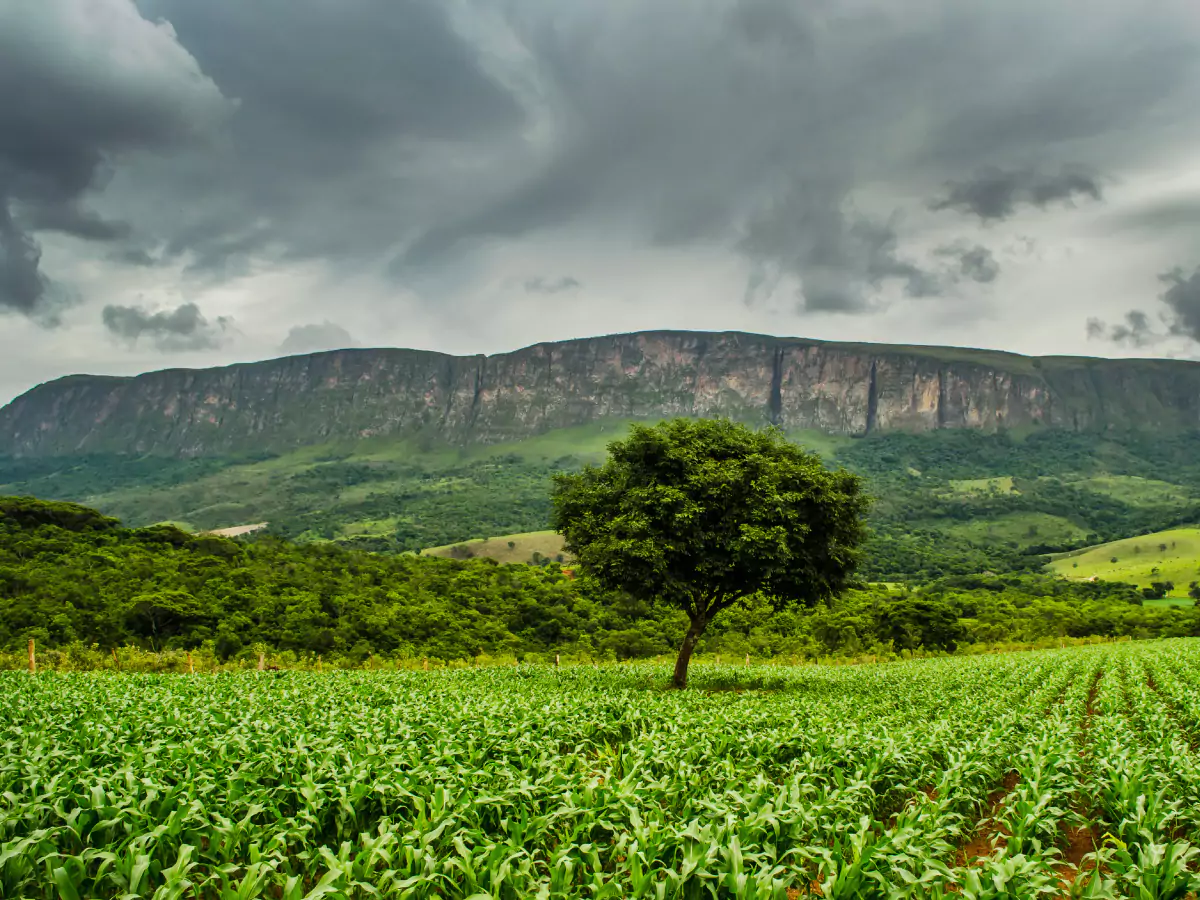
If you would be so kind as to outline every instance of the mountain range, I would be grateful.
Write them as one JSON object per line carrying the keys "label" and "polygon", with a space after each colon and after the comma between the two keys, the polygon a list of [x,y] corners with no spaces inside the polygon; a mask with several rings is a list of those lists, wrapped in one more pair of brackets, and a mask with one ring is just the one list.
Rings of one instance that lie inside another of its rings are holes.
{"label": "mountain range", "polygon": [[1187,430],[1200,426],[1200,362],[1154,359],[1119,360],[1073,357],[1034,357],[984,350],[827,342],[731,332],[658,331],[541,343],[508,354],[465,356],[401,349],[340,350],[209,369],[169,369],[127,378],[75,374],[39,385],[0,409],[0,455],[35,457],[95,453],[150,454],[187,458],[263,452],[276,453],[337,441],[425,436],[459,447],[517,441],[558,429],[612,419],[642,419],[669,416],[725,416],[744,421],[843,435],[963,428],[988,430],[1048,427],[1080,431],[1123,429]]}

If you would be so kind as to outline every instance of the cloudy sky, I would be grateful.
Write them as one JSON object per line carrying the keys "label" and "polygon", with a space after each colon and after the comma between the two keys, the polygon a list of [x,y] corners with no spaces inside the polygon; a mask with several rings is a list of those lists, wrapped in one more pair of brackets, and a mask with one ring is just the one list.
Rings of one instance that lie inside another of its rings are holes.
{"label": "cloudy sky", "polygon": [[987,346],[1031,353],[1200,357],[1200,3],[1181,0],[442,0],[0,0],[0,403],[40,381],[72,372],[130,373],[168,366],[204,366],[344,346],[406,346],[462,353],[503,351],[544,340],[650,328],[731,329],[832,339]]}

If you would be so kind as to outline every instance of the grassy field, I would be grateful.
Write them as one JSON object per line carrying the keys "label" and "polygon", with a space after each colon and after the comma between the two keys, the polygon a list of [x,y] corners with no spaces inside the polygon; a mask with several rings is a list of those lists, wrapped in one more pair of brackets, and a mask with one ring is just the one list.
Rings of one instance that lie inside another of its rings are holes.
{"label": "grassy field", "polygon": [[1073,482],[1073,486],[1079,487],[1111,497],[1121,502],[1140,506],[1167,503],[1177,503],[1184,502],[1190,498],[1191,492],[1185,487],[1160,480],[1124,475],[1104,475]]}
{"label": "grassy field", "polygon": [[1016,544],[1022,546],[1046,543],[1063,545],[1083,540],[1087,534],[1085,530],[1064,517],[1035,512],[1024,512],[983,517],[965,521],[927,520],[918,523],[921,527],[944,531],[950,537],[981,543],[995,542]]}
{"label": "grassy field", "polygon": [[468,900],[534,898],[882,898],[1174,897],[1200,889],[1192,859],[1200,849],[1200,760],[1191,752],[1185,723],[1200,720],[1200,642],[1183,640],[844,667],[695,665],[689,691],[664,690],[670,669],[656,664],[332,673],[283,672],[214,676],[0,673],[0,791],[6,816],[0,858],[0,896],[29,900],[98,897]]}
{"label": "grassy field", "polygon": [[1170,593],[1173,598],[1187,598],[1189,584],[1200,579],[1200,526],[1175,529],[1109,543],[1061,555],[1050,563],[1049,569],[1062,576],[1077,580],[1095,579],[1127,582],[1146,588],[1153,582],[1174,581],[1175,589]]}
{"label": "grassy field", "polygon": [[554,531],[544,530],[471,540],[424,550],[421,555],[429,555],[460,558],[473,557],[489,557],[505,564],[532,562],[534,553],[553,560],[562,552],[562,537]]}
{"label": "grassy field", "polygon": [[1018,492],[1014,485],[1014,480],[1012,476],[999,476],[999,477],[951,480],[948,484],[951,491],[958,494],[1013,494]]}

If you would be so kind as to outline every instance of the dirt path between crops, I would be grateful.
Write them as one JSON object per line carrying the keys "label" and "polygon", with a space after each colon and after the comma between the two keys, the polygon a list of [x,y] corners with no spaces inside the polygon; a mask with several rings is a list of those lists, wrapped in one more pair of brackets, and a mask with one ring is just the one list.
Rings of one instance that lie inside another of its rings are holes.
{"label": "dirt path between crops", "polygon": [[[1063,897],[1069,897],[1074,884],[1081,874],[1084,858],[1099,847],[1102,839],[1094,823],[1094,812],[1084,797],[1079,796],[1071,810],[1084,820],[1085,825],[1064,827],[1062,837],[1063,863],[1055,867],[1060,877],[1060,885],[1064,892]],[[1088,769],[1088,758],[1091,752],[1090,732],[1095,715],[1100,682],[1104,674],[1102,667],[1096,674],[1089,692],[1085,713],[1077,739],[1085,774]]]}
{"label": "dirt path between crops", "polygon": [[[1004,801],[1020,784],[1020,775],[1014,770],[1005,774],[1001,787],[988,795],[970,838],[959,846],[955,858],[955,866],[978,865],[996,849],[1006,845],[1007,836],[999,822],[1004,809]],[[1047,703],[1045,709],[1047,714],[1055,707],[1061,705],[1074,680],[1057,697]]]}

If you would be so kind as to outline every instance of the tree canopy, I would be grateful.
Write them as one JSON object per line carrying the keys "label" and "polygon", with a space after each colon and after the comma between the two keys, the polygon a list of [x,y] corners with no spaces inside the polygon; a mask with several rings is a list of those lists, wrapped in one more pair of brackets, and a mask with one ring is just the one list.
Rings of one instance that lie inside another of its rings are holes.
{"label": "tree canopy", "polygon": [[864,518],[868,503],[858,476],[825,467],[819,457],[790,442],[776,429],[757,431],[731,421],[678,419],[653,426],[635,425],[626,439],[611,443],[605,465],[555,477],[553,521],[583,572],[608,590],[619,590],[646,601],[662,600],[686,612],[691,624],[682,642],[674,676],[675,686],[684,687],[691,653],[713,619],[724,610],[761,593],[777,611],[794,602],[810,606],[838,595],[849,585],[865,534]]}

